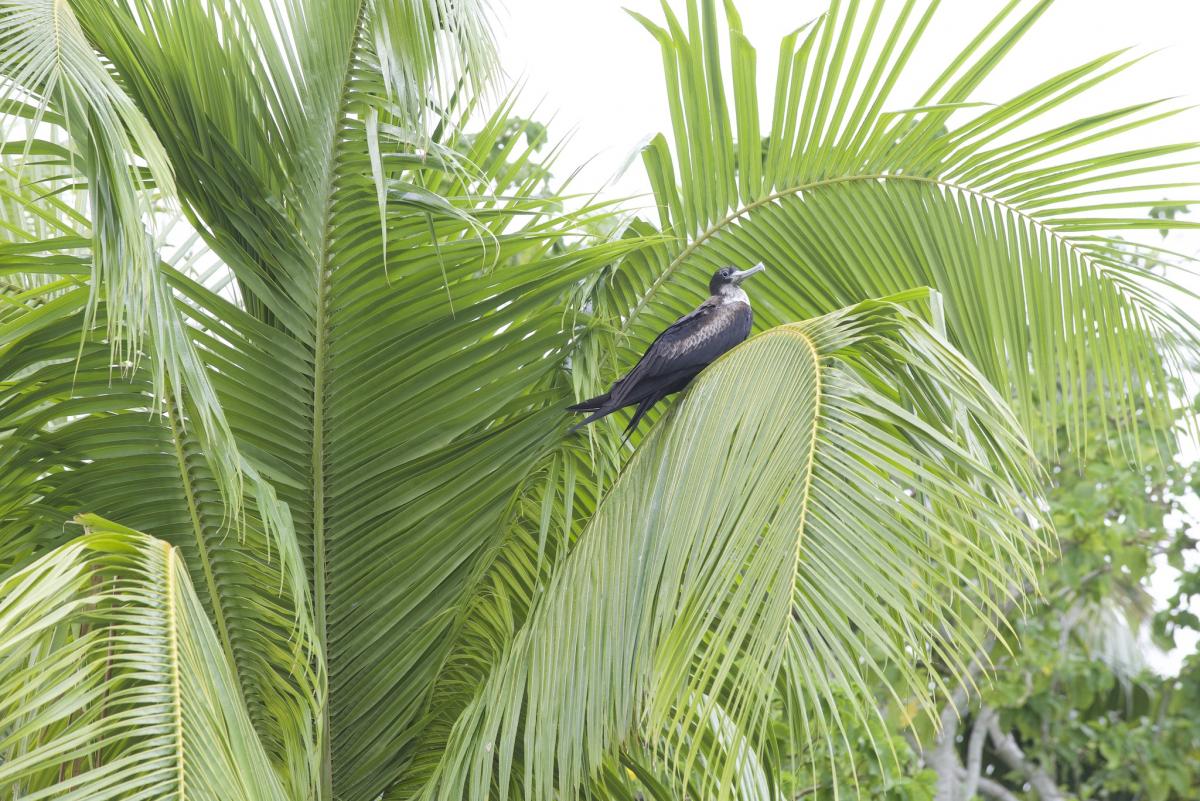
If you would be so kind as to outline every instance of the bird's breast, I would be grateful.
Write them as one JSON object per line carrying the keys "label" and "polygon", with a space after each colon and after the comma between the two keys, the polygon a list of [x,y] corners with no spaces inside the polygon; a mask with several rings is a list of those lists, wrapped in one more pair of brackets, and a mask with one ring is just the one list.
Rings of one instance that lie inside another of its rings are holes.
{"label": "bird's breast", "polygon": [[680,356],[684,354],[706,352],[709,360],[744,340],[750,332],[752,316],[749,304],[727,300],[716,304],[714,309],[701,325],[698,325],[685,336],[678,338],[670,350],[673,356]]}

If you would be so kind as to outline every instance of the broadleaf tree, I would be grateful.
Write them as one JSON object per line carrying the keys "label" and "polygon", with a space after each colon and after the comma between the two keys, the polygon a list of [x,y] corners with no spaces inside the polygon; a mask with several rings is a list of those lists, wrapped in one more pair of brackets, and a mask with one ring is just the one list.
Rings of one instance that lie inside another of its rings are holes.
{"label": "broadleaf tree", "polygon": [[[0,6],[6,137],[0,186],[0,595],[1,643],[0,790],[15,796],[346,799],[464,797],[778,797],[794,743],[833,747],[876,717],[877,689],[930,715],[977,672],[971,652],[1006,631],[1002,611],[1021,604],[1054,552],[1032,454],[1063,427],[1068,450],[1087,446],[1087,405],[1101,399],[1114,450],[1130,452],[1135,417],[1171,438],[1170,376],[1196,339],[1167,277],[1128,270],[1114,236],[1148,224],[1139,206],[1164,205],[1158,171],[1186,159],[1190,145],[1122,150],[1110,138],[1161,117],[1157,106],[1097,111],[1076,99],[1128,64],[1106,55],[996,105],[976,105],[974,91],[1049,4],[1011,2],[913,103],[893,92],[938,5],[911,0],[837,3],[783,43],[775,98],[757,98],[754,54],[732,5],[693,0],[644,24],[663,52],[673,130],[643,151],[657,215],[623,224],[611,207],[549,190],[543,130],[496,90],[491,12],[481,3],[416,0],[210,4],[156,0],[12,2]],[[725,357],[625,443],[615,420],[572,434],[563,407],[626,369],[658,329],[694,303],[714,265],[767,261],[755,298],[757,336]],[[1068,127],[1039,122],[1071,100],[1085,116]],[[870,745],[881,761],[893,750],[884,737]]]}

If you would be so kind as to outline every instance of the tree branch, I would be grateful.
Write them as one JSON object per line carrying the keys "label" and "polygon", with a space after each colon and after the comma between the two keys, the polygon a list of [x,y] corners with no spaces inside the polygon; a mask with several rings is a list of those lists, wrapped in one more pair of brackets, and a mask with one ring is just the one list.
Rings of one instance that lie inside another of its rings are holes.
{"label": "tree branch", "polygon": [[1065,801],[1065,796],[1052,778],[1042,767],[1028,759],[1012,735],[1001,730],[998,716],[993,714],[988,723],[987,729],[994,748],[997,754],[1010,768],[1026,777],[1042,801]]}
{"label": "tree branch", "polygon": [[974,721],[968,743],[967,760],[965,779],[962,790],[962,797],[964,801],[968,801],[976,794],[981,777],[982,765],[982,752],[987,734],[987,726],[996,713],[989,707],[983,706]]}
{"label": "tree branch", "polygon": [[998,782],[986,777],[981,776],[978,781],[978,789],[980,793],[998,801],[1019,801],[1015,795]]}
{"label": "tree branch", "polygon": [[959,721],[958,712],[952,701],[943,710],[940,717],[941,727],[937,741],[933,749],[924,752],[923,756],[927,765],[937,774],[937,780],[934,801],[958,801],[959,775],[961,768],[956,751],[955,744]]}
{"label": "tree branch", "polygon": [[[973,686],[990,664],[990,652],[998,639],[993,631],[984,638],[968,665],[961,683],[957,686],[940,715],[940,731],[933,749],[919,749],[923,762],[939,776],[933,801],[968,801],[977,791],[1000,801],[1016,801],[1016,797],[999,783],[981,775],[984,732],[994,727],[999,732],[997,712],[981,705],[981,713],[974,726],[968,746],[968,769],[964,769],[959,759],[956,746],[959,722],[968,707],[968,685]],[[1061,801],[1064,797],[1049,775],[1040,766],[1029,764],[1013,738],[1009,738],[1026,768],[1013,768],[1026,775],[1044,801]],[[1061,598],[1080,591],[1081,587],[1111,569],[1111,565],[1105,565],[1087,573],[1071,586],[1062,588],[1042,599],[1042,603],[1048,604]],[[1035,588],[1026,583],[1020,587],[1012,587],[1010,596],[1002,606],[1002,614],[1006,616],[1016,610],[1018,593],[1028,596]],[[1033,772],[1039,774],[1036,781]]]}

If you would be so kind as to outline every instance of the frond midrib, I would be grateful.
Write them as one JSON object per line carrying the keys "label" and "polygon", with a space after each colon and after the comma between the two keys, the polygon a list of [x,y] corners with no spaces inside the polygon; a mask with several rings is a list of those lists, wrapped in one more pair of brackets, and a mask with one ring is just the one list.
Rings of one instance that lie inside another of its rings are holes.
{"label": "frond midrib", "polygon": [[794,582],[799,573],[799,566],[802,546],[807,527],[807,518],[810,505],[811,491],[822,411],[824,387],[822,376],[822,362],[819,351],[811,338],[796,326],[785,326],[778,329],[779,334],[798,338],[806,345],[813,361],[814,383],[813,420],[809,448],[804,475],[804,481],[800,515],[796,537],[796,543],[792,573]]}
{"label": "frond midrib", "polygon": [[163,542],[162,547],[165,560],[166,632],[168,640],[168,657],[170,664],[170,680],[172,691],[173,721],[176,746],[177,791],[180,801],[186,798],[185,783],[185,763],[182,700],[182,684],[180,672],[180,659],[178,637],[178,619],[175,568],[173,551],[169,543]]}
{"label": "frond midrib", "polygon": [[[337,190],[336,170],[345,144],[338,133],[344,118],[354,70],[355,57],[359,47],[366,13],[366,0],[358,0],[356,19],[351,34],[341,86],[333,109],[328,157],[323,165],[321,231],[314,262],[317,284],[314,331],[312,448],[311,452],[314,616],[318,642],[326,656],[326,681],[330,683],[330,665],[328,657],[327,567],[324,484],[324,457],[325,374],[327,369],[327,340],[329,336],[329,316],[328,312],[330,268],[328,263],[333,232],[334,196]],[[322,798],[333,799],[332,732],[331,704],[328,698],[322,709],[320,789]]]}
{"label": "frond midrib", "polygon": [[[1039,231],[1053,238],[1079,259],[1083,265],[1099,274],[1106,272],[1106,265],[1090,251],[1080,246],[1075,240],[1056,229],[1053,225],[993,194],[942,178],[894,173],[871,173],[867,174],[844,175],[808,182],[777,190],[738,207],[702,231],[674,258],[654,281],[632,309],[621,326],[620,333],[626,334],[660,288],[700,246],[740,218],[769,203],[806,192],[843,184],[873,181],[904,181],[931,185],[973,196],[1016,215]],[[1125,296],[1124,290],[1116,285],[1115,290]]]}
{"label": "frond midrib", "polygon": [[208,592],[219,637],[236,684],[245,696],[245,690],[230,636],[224,610],[224,598],[217,585],[210,558],[208,545],[196,500],[196,493],[188,466],[180,424],[182,418],[173,386],[165,394],[168,423],[187,507]]}

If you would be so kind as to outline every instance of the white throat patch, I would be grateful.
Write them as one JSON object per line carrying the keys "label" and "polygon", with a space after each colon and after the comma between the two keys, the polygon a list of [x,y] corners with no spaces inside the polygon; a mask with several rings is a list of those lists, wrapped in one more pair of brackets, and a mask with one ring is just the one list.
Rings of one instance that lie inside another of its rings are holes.
{"label": "white throat patch", "polygon": [[745,291],[739,287],[731,284],[726,284],[719,289],[716,297],[719,303],[744,303],[749,306],[749,298]]}

